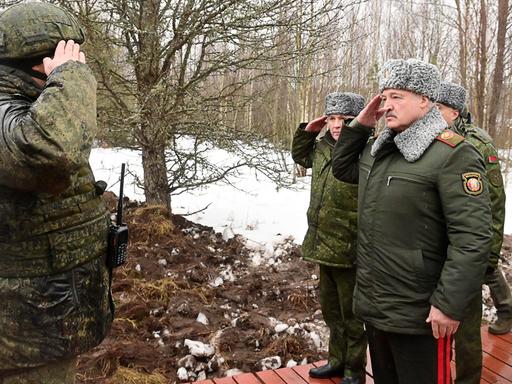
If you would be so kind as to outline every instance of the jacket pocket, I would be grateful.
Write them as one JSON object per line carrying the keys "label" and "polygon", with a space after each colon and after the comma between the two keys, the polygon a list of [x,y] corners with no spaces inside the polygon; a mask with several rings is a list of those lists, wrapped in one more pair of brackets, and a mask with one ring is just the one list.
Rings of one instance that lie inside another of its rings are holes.
{"label": "jacket pocket", "polygon": [[107,217],[101,216],[92,221],[62,230],[53,232],[48,235],[51,249],[51,265],[54,272],[67,270],[86,262],[106,253],[107,243]]}
{"label": "jacket pocket", "polygon": [[414,302],[428,300],[433,290],[434,279],[425,273],[423,254],[420,249],[408,249],[383,245],[375,252],[375,256],[372,265],[375,276],[375,287],[378,293],[387,296],[392,297],[396,296],[397,300],[409,301]]}

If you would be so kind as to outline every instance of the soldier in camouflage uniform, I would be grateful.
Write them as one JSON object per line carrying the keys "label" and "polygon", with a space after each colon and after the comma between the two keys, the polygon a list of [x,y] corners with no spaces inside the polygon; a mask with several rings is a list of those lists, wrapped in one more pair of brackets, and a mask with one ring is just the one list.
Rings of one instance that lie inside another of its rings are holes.
{"label": "soldier in camouflage uniform", "polygon": [[[489,191],[491,202],[493,236],[489,262],[484,281],[489,286],[493,300],[498,310],[499,327],[505,325],[505,333],[509,331],[512,324],[512,299],[509,287],[498,267],[498,262],[502,245],[505,213],[505,192],[497,152],[491,137],[483,130],[471,124],[465,106],[467,94],[463,87],[449,82],[442,82],[437,105],[446,121],[454,131],[463,136],[479,151],[485,163],[489,185]],[[480,330],[482,314],[482,300],[480,294],[471,305],[472,310],[468,316],[461,324],[455,338],[457,384],[479,384],[482,368],[482,347],[480,335]],[[493,332],[492,324],[489,332]]]}
{"label": "soldier in camouflage uniform", "polygon": [[[335,179],[331,171],[331,156],[332,150],[346,121],[359,113],[364,105],[364,97],[351,93],[332,93],[327,95],[325,115],[310,122],[301,124],[295,134],[292,146],[292,156],[295,162],[307,168],[312,168],[311,200],[307,215],[308,219],[308,229],[302,245],[302,252],[304,259],[318,263],[320,267],[320,301],[324,319],[330,331],[328,364],[310,370],[310,377],[321,378],[344,375],[342,384],[365,383],[365,360],[367,344],[362,322],[356,319],[352,312],[352,297],[355,280],[355,261],[357,237],[357,186],[344,183]],[[318,139],[318,134],[326,123],[328,130],[322,138]]]}
{"label": "soldier in camouflage uniform", "polygon": [[113,307],[109,287],[109,273],[105,263],[109,217],[100,195],[103,191],[101,183],[96,183],[88,161],[96,126],[96,82],[78,43],[85,41],[83,31],[72,16],[56,6],[43,3],[26,3],[12,6],[0,14],[0,218],[0,356],[0,383],[73,383],[77,355],[99,344],[107,334],[113,318]]}

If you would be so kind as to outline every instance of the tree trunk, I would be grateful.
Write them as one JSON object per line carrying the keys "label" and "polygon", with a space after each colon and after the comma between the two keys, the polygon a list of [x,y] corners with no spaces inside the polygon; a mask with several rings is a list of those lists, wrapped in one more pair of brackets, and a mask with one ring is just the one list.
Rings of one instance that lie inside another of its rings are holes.
{"label": "tree trunk", "polygon": [[490,135],[494,138],[496,138],[497,130],[496,124],[498,111],[498,107],[501,97],[503,88],[504,68],[505,43],[507,28],[507,22],[509,10],[508,5],[508,0],[498,0],[498,21],[497,44],[497,53],[492,85],[492,90],[489,108],[487,128]]}
{"label": "tree trunk", "polygon": [[463,18],[460,0],[455,0],[457,12],[457,25],[459,40],[458,38],[459,46],[459,65],[460,77],[461,85],[465,88],[467,88],[467,65],[466,67],[467,59],[467,49],[466,36],[465,29],[467,25],[466,21],[466,17]]}
{"label": "tree trunk", "polygon": [[147,204],[164,205],[171,214],[171,202],[168,185],[168,181],[166,168],[165,151],[165,146],[150,145],[152,146],[142,146],[142,162],[144,174],[144,187],[146,202]]}
{"label": "tree trunk", "polygon": [[478,38],[478,66],[476,90],[476,97],[475,101],[476,105],[476,114],[475,118],[477,125],[485,129],[484,111],[485,101],[486,72],[487,70],[487,48],[486,44],[487,36],[487,10],[485,0],[480,0],[480,18]]}

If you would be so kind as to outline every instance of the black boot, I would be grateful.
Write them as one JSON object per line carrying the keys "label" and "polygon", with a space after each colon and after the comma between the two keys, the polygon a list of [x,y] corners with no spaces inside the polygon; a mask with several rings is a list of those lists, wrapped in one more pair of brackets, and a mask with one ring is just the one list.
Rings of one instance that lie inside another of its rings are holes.
{"label": "black boot", "polygon": [[309,370],[309,376],[313,378],[328,378],[332,377],[341,376],[343,375],[344,369],[341,367],[334,367],[329,364],[327,364],[317,368],[313,368]]}
{"label": "black boot", "polygon": [[512,319],[506,319],[498,318],[498,319],[495,323],[490,325],[488,329],[489,332],[497,335],[506,334],[510,332],[512,328]]}

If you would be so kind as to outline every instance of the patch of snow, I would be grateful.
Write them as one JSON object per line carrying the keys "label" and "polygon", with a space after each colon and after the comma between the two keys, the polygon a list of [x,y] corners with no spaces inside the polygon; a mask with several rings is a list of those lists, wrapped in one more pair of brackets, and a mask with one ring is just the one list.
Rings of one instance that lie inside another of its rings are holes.
{"label": "patch of snow", "polygon": [[200,312],[197,317],[196,320],[198,322],[204,325],[209,325],[209,321],[207,317],[202,313]]}
{"label": "patch of snow", "polygon": [[272,370],[280,368],[282,364],[281,359],[279,356],[271,356],[273,357],[268,357],[261,360],[260,360],[258,364],[261,368],[261,370]]}
{"label": "patch of snow", "polygon": [[231,369],[230,369],[225,372],[225,376],[228,377],[234,376],[237,375],[244,373],[244,372],[239,369],[235,368]]}
{"label": "patch of snow", "polygon": [[199,341],[195,341],[187,339],[185,339],[184,344],[189,350],[190,354],[196,357],[209,357],[214,355],[215,354],[215,350],[214,349],[211,345],[205,344]]}

